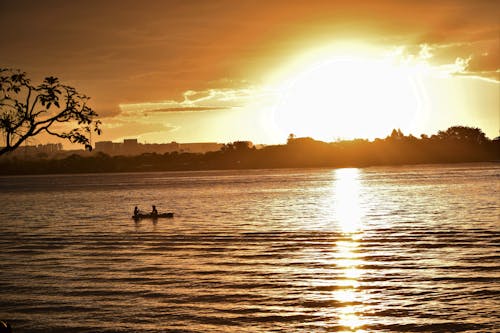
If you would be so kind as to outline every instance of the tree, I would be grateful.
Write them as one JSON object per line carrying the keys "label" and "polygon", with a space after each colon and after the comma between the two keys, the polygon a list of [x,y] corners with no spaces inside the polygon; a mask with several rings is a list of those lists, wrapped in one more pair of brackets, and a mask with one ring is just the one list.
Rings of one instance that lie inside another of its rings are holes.
{"label": "tree", "polygon": [[400,140],[404,138],[404,135],[400,129],[399,128],[397,129],[393,129],[390,136],[387,138],[394,140]]}
{"label": "tree", "polygon": [[252,147],[254,147],[252,142],[250,141],[236,141],[234,142],[225,144],[221,147],[221,151],[224,152],[233,152],[237,151],[239,152],[244,151],[248,151],[252,149]]}
{"label": "tree", "polygon": [[253,148],[253,143],[250,141],[235,141],[234,143],[233,141],[233,146],[236,151],[247,151]]}
{"label": "tree", "polygon": [[485,134],[481,129],[472,127],[462,126],[453,126],[444,131],[439,131],[437,136],[441,139],[447,140],[467,142],[474,143],[478,143],[480,144],[486,142],[488,140]]}
{"label": "tree", "polygon": [[[92,132],[101,133],[100,121],[96,119],[98,114],[87,105],[89,98],[70,86],[61,84],[56,77],[46,77],[42,83],[36,86],[32,84],[26,73],[12,69],[0,68],[0,133],[4,140],[5,146],[0,148],[0,155],[13,151],[29,138],[44,133],[68,140],[73,143],[83,144],[88,151],[92,149],[90,138]],[[73,128],[66,131],[59,125],[68,123]]]}

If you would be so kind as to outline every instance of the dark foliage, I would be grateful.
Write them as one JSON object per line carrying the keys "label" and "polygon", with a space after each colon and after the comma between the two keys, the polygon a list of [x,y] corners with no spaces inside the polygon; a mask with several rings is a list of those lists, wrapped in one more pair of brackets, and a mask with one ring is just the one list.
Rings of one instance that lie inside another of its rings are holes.
{"label": "dark foliage", "polygon": [[382,165],[473,162],[500,161],[500,140],[489,140],[480,129],[460,126],[455,126],[430,137],[422,135],[420,139],[410,135],[405,137],[398,129],[385,139],[377,139],[373,142],[359,139],[355,140],[327,143],[308,138],[289,137],[286,145],[267,146],[261,149],[250,148],[249,142],[243,141],[227,144],[219,151],[202,154],[188,153],[145,154],[137,156],[111,156],[101,153],[96,153],[86,157],[72,155],[62,159],[51,159],[43,158],[27,160],[12,157],[0,159],[0,174],[31,174],[66,173],[156,171],[181,170],[282,168],[309,167],[360,167]]}
{"label": "dark foliage", "polygon": [[[97,113],[87,105],[88,97],[77,92],[75,88],[60,83],[56,77],[48,77],[39,85],[33,85],[25,73],[18,70],[0,68],[0,132],[3,137],[5,146],[0,148],[0,155],[13,151],[29,138],[45,133],[65,139],[71,142],[84,145],[86,149],[91,150],[90,135],[92,131],[100,134],[100,121],[96,120]],[[69,123],[73,128],[68,131],[60,130],[60,123]]]}

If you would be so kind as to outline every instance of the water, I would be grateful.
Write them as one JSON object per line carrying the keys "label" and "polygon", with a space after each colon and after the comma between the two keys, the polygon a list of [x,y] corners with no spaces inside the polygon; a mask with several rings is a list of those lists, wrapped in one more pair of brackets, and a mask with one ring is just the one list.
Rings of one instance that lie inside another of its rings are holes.
{"label": "water", "polygon": [[[500,331],[500,231],[500,164],[401,167],[325,170],[270,170],[0,177],[0,221],[3,227],[0,237],[0,318],[10,320],[16,332],[487,332]],[[136,223],[130,218],[134,205],[148,210],[155,203],[160,212],[173,210],[175,219],[145,220]]]}

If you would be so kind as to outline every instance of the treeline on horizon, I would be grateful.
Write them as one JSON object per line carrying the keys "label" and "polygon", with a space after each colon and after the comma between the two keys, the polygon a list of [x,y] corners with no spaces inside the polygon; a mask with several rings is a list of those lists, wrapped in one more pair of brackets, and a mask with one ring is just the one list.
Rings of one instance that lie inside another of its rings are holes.
{"label": "treeline on horizon", "polygon": [[296,138],[291,134],[286,144],[266,146],[258,150],[246,141],[238,141],[224,145],[220,151],[203,153],[186,153],[174,152],[162,154],[150,153],[134,156],[110,156],[101,152],[95,152],[86,157],[76,154],[60,159],[53,158],[23,159],[8,156],[0,159],[0,175],[73,173],[120,172],[168,171],[235,169],[284,168],[345,167],[361,167],[387,165],[448,163],[500,161],[500,137],[490,141],[479,128],[460,126],[454,126],[429,137],[422,134],[420,138],[410,135],[406,136],[399,130],[394,129],[388,137],[371,141],[360,139],[341,141],[328,143],[315,140],[309,137]]}

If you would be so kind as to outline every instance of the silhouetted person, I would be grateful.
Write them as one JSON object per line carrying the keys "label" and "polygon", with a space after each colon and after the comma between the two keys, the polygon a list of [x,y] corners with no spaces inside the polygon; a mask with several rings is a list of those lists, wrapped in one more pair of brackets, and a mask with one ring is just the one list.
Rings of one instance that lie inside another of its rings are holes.
{"label": "silhouetted person", "polygon": [[12,329],[9,323],[5,321],[0,321],[0,333],[12,333]]}
{"label": "silhouetted person", "polygon": [[139,214],[139,210],[137,206],[135,206],[134,211],[134,215],[136,218]]}
{"label": "silhouetted person", "polygon": [[158,212],[155,205],[152,205],[152,210],[151,215],[154,217],[158,216]]}

